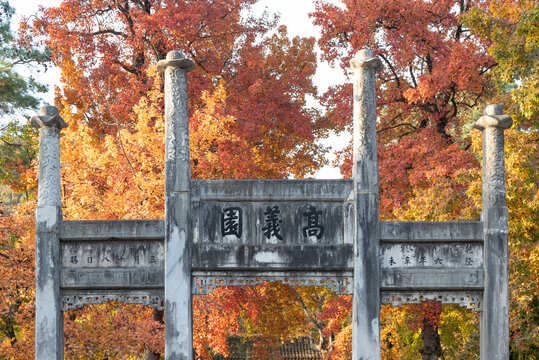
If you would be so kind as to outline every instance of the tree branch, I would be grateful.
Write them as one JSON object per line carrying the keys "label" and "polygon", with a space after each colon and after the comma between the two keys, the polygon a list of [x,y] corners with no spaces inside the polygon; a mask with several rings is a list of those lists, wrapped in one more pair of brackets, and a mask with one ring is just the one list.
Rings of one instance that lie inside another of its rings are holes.
{"label": "tree branch", "polygon": [[[110,34],[123,37],[123,38],[127,38],[128,36],[128,35],[122,32],[116,30],[110,29],[102,29],[104,30],[100,30],[93,32],[92,32],[89,34],[93,36],[105,34]],[[83,35],[83,33],[81,33],[79,34]]]}
{"label": "tree branch", "polygon": [[413,71],[412,66],[409,66],[409,70],[413,84],[414,84],[414,88],[417,88],[417,84]]}
{"label": "tree branch", "polygon": [[403,126],[407,126],[412,128],[415,130],[417,130],[417,127],[409,123],[399,123],[401,124],[396,124],[396,125],[384,128],[376,132],[379,134],[385,131],[397,128]]}
{"label": "tree branch", "polygon": [[380,53],[377,55],[380,56],[388,66],[396,79],[397,85],[400,89],[401,86],[400,79],[395,70],[393,66],[389,61],[384,54]]}

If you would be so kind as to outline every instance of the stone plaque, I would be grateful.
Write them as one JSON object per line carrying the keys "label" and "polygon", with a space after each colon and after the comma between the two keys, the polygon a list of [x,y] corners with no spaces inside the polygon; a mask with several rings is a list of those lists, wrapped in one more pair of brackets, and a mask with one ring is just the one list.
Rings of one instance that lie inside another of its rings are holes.
{"label": "stone plaque", "polygon": [[163,286],[164,252],[163,242],[159,240],[152,240],[146,241],[142,240],[120,241],[67,241],[61,243],[61,284],[62,288],[151,288]]}
{"label": "stone plaque", "polygon": [[306,271],[333,270],[350,270],[353,266],[353,242],[351,229],[353,222],[349,221],[352,211],[351,203],[347,201],[352,191],[352,183],[347,180],[226,180],[222,181],[192,181],[192,266],[194,270],[217,270],[221,269],[266,270],[273,271],[291,269]]}
{"label": "stone plaque", "polygon": [[482,289],[484,281],[483,260],[483,245],[479,243],[437,243],[385,243],[380,245],[381,290],[393,290],[397,289],[414,290],[443,289],[447,291],[467,289],[478,290]]}
{"label": "stone plaque", "polygon": [[381,269],[413,268],[427,268],[440,269],[445,268],[449,269],[468,268],[482,268],[483,264],[483,245],[474,243],[462,244],[410,243],[412,244],[382,244],[380,247],[380,265]]}
{"label": "stone plaque", "polygon": [[298,244],[312,245],[321,244],[340,244],[344,243],[343,228],[343,203],[329,202],[276,202],[272,201],[258,202],[228,202],[209,201],[200,203],[199,210],[198,238],[198,244],[228,244],[275,245]]}

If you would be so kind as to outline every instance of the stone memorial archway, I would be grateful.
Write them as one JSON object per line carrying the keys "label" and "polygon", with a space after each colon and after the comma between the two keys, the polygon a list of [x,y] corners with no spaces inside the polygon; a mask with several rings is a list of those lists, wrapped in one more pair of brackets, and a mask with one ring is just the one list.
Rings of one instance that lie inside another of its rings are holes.
{"label": "stone memorial archway", "polygon": [[63,221],[61,212],[59,131],[66,126],[55,107],[44,107],[31,123],[40,131],[38,207],[36,217],[36,360],[63,359],[63,310],[111,300],[142,304],[165,310],[165,360],[192,360],[192,294],[206,294],[218,286],[253,285],[266,281],[281,281],[290,285],[327,286],[336,294],[353,294],[353,360],[380,359],[380,330],[379,313],[381,304],[401,305],[431,299],[463,305],[481,311],[481,360],[505,360],[509,358],[508,301],[507,212],[505,201],[503,130],[511,126],[512,120],[496,105],[488,106],[475,127],[483,132],[483,209],[481,221],[457,222],[379,222],[379,186],[376,139],[376,116],[375,73],[382,65],[370,50],[360,50],[351,62],[354,86],[353,144],[353,179],[346,180],[192,180],[190,176],[187,93],[187,72],[194,68],[194,63],[179,52],[171,51],[157,66],[165,75],[165,220]]}

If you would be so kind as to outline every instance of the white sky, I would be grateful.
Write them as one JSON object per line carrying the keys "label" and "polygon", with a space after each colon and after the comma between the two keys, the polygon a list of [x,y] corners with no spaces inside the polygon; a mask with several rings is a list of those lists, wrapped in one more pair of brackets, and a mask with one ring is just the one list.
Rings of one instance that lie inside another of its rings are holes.
{"label": "white sky", "polygon": [[[314,2],[311,0],[262,0],[253,7],[254,12],[262,12],[265,10],[271,13],[279,13],[281,23],[287,26],[288,30],[290,36],[314,36],[318,38],[320,34],[319,30],[312,24],[308,14],[314,10]],[[346,77],[340,69],[332,69],[327,63],[319,61],[318,68],[314,78],[315,83],[321,94],[332,84],[346,82]],[[16,10],[16,17],[14,17],[12,24],[17,25],[19,16],[30,16],[36,13],[39,5],[47,6],[54,6],[60,3],[60,0],[11,0],[10,3]],[[42,97],[46,103],[53,103],[54,87],[60,85],[58,69],[53,68],[44,73],[39,74],[39,81],[45,84],[49,87],[49,93]],[[322,142],[324,146],[330,146],[335,150],[340,150],[348,144],[350,136],[346,134],[339,136],[330,136],[330,138]],[[341,176],[339,169],[332,168],[327,165],[314,175],[317,178],[340,178]],[[332,155],[328,159],[333,160]]]}

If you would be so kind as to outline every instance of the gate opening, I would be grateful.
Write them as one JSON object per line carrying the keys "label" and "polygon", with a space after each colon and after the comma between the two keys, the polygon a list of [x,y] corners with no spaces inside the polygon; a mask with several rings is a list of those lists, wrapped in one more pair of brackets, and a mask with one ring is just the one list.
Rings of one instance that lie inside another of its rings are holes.
{"label": "gate opening", "polygon": [[193,295],[193,337],[194,349],[198,359],[221,360],[281,359],[285,360],[322,359],[336,358],[349,359],[351,355],[351,313],[352,299],[351,295],[338,295],[328,287],[312,286],[290,286],[280,281],[266,282],[252,286],[231,286],[217,287],[207,295]]}

